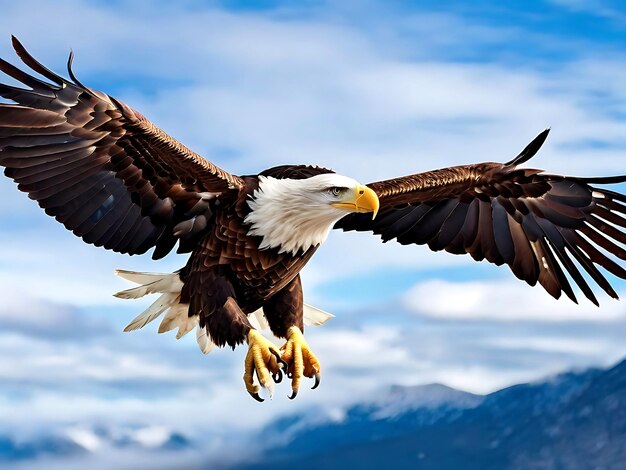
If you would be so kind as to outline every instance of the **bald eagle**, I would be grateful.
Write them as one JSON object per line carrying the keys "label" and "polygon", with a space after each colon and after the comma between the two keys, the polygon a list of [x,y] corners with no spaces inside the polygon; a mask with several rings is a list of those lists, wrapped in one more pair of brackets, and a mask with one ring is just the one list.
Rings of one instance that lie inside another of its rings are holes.
{"label": "bald eagle", "polygon": [[[316,166],[288,165],[268,169],[258,174],[237,176],[221,169],[178,142],[121,101],[83,85],[72,73],[72,54],[68,62],[69,81],[37,62],[14,37],[13,46],[18,56],[40,79],[0,59],[0,70],[25,86],[0,85],[0,94],[7,102],[0,104],[0,163],[8,176],[42,208],[85,242],[121,253],[142,254],[152,249],[152,259],[161,259],[178,244],[177,253],[191,253],[186,266],[171,275],[117,271],[119,275],[140,285],[117,294],[121,298],[137,298],[149,293],[162,293],[157,301],[128,325],[127,330],[138,329],[165,312],[159,332],[178,328],[177,338],[196,328],[198,341],[204,353],[216,346],[249,344],[244,369],[245,388],[259,401],[260,386],[270,389],[286,374],[291,378],[292,398],[296,396],[303,377],[316,378],[314,388],[319,384],[321,367],[303,335],[305,324],[323,323],[330,315],[304,304],[299,273],[333,229],[373,232],[385,241],[394,240],[402,244],[426,244],[431,250],[470,255],[476,260],[508,265],[515,276],[532,286],[538,283],[556,299],[563,293],[576,302],[571,279],[596,306],[596,298],[580,268],[613,299],[618,296],[598,267],[626,280],[626,271],[611,255],[626,261],[626,195],[593,185],[625,182],[626,176],[585,178],[546,174],[537,169],[519,168],[539,151],[549,132],[543,131],[516,157],[505,163],[490,162],[452,167],[363,185],[353,179]],[[265,326],[286,342],[280,349],[258,332]]]}

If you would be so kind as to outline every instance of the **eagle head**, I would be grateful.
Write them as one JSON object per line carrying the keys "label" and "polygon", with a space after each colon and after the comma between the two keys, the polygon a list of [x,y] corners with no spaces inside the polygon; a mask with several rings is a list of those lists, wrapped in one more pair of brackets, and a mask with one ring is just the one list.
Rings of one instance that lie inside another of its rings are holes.
{"label": "eagle head", "polygon": [[259,176],[259,184],[248,202],[251,211],[243,221],[251,227],[247,234],[262,237],[259,248],[264,249],[274,248],[282,252],[290,252],[295,255],[300,250],[305,251],[324,242],[335,223],[349,213],[356,212],[371,212],[374,218],[379,208],[379,201],[375,192],[351,178],[333,173],[324,173],[301,179],[279,178],[263,175]]}

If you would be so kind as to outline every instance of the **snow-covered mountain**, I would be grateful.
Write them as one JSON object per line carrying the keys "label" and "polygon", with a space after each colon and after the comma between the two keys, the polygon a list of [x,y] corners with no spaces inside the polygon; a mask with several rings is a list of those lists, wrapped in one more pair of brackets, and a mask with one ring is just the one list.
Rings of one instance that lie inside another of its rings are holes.
{"label": "snow-covered mountain", "polygon": [[192,448],[192,443],[186,436],[179,432],[162,427],[154,426],[137,426],[122,428],[109,428],[97,426],[72,426],[55,428],[26,437],[22,436],[0,435],[0,469],[3,463],[16,462],[24,463],[31,460],[52,459],[79,458],[94,454],[125,450],[138,451],[171,452],[186,450]]}
{"label": "snow-covered mountain", "polygon": [[513,386],[482,397],[435,384],[412,388],[393,387],[385,397],[375,403],[363,404],[350,408],[341,419],[307,425],[304,417],[295,417],[289,422],[275,423],[262,434],[284,434],[280,444],[269,448],[253,462],[238,467],[251,469],[297,462],[299,469],[331,468],[492,469],[617,469],[626,468],[626,360],[608,370],[593,369],[563,374],[541,382]]}
{"label": "snow-covered mountain", "polygon": [[[226,462],[217,454],[218,467],[254,469],[296,463],[299,469],[330,468],[351,468],[474,469],[549,469],[626,468],[626,361],[606,370],[594,369],[562,374],[540,382],[512,386],[485,396],[474,395],[439,384],[409,387],[393,386],[373,401],[359,404],[338,412],[322,413],[317,410],[276,420],[257,435],[238,435],[227,442],[249,443],[256,455],[241,455],[241,462],[233,465],[232,454]],[[159,426],[143,425],[109,428],[98,425],[73,425],[36,433],[30,438],[0,432],[0,467],[40,468],[43,462],[45,468],[66,468],[67,462],[100,462],[102,468],[111,468],[111,455],[118,469],[120,461],[129,468],[137,468],[149,461],[152,468],[180,468],[181,462],[189,462],[199,468],[206,467],[211,438],[219,440],[219,436],[199,432],[195,435]]]}

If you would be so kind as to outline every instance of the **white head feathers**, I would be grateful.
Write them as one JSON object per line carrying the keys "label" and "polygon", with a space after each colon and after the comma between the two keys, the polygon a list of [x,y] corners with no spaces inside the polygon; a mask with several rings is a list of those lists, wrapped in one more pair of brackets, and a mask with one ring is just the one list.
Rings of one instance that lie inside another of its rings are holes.
{"label": "white head feathers", "polygon": [[299,249],[304,251],[325,241],[333,225],[348,213],[345,209],[335,207],[331,204],[337,201],[338,195],[333,193],[332,188],[343,188],[354,189],[360,184],[348,177],[332,173],[318,175],[304,179],[278,179],[271,177],[259,176],[259,187],[254,193],[249,203],[251,211],[243,221],[251,226],[248,234],[262,237],[261,249],[278,248],[280,252],[290,252],[294,255]]}

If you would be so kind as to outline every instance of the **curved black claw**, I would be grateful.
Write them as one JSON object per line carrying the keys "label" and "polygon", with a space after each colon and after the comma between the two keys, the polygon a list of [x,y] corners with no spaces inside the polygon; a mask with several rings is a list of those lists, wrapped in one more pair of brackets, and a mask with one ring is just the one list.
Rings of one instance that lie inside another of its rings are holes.
{"label": "curved black claw", "polygon": [[281,382],[283,377],[283,374],[281,370],[276,371],[278,372],[272,373],[272,377],[275,383],[277,383],[277,384]]}
{"label": "curved black claw", "polygon": [[257,401],[260,402],[264,402],[264,399],[259,396],[257,392],[254,393],[248,392],[251,396],[253,398]]}
{"label": "curved black claw", "polygon": [[311,388],[312,390],[316,389],[319,385],[321,380],[321,374],[319,373],[315,373],[314,379],[315,377],[315,382],[312,388]]}
{"label": "curved black claw", "polygon": [[281,365],[283,371],[287,371],[288,367],[288,365],[281,357],[279,353],[271,349],[270,350],[270,351],[275,357],[279,365]]}
{"label": "curved black claw", "polygon": [[292,390],[292,395],[288,397],[291,400],[295,399],[298,393],[298,391],[296,390]]}

